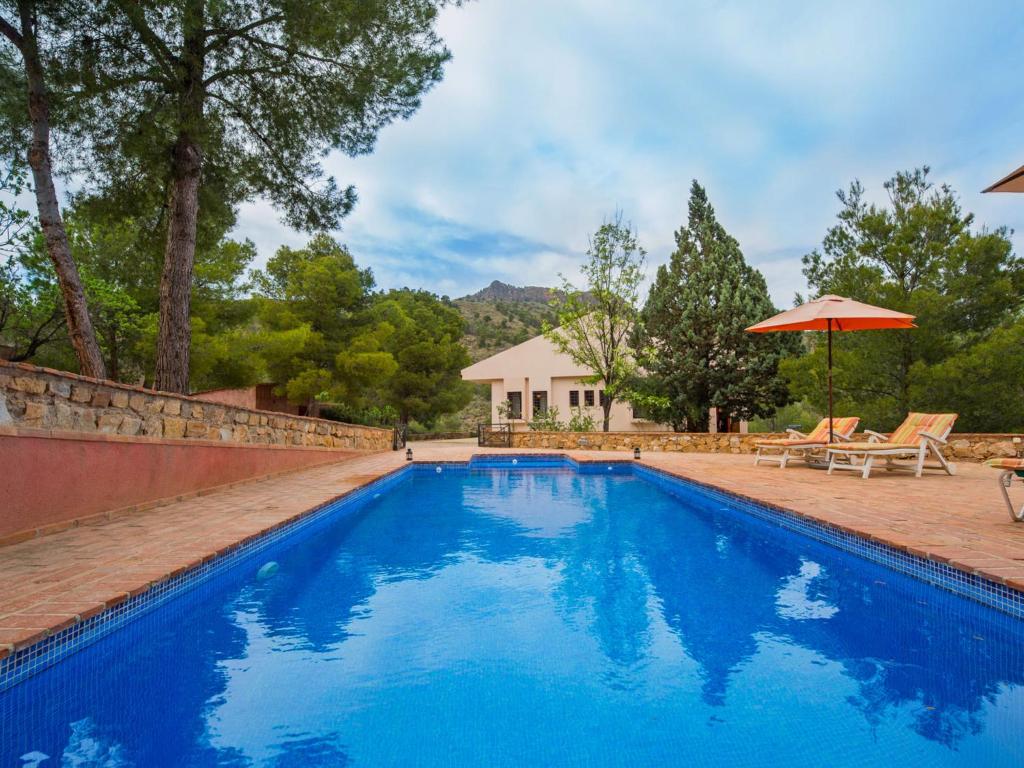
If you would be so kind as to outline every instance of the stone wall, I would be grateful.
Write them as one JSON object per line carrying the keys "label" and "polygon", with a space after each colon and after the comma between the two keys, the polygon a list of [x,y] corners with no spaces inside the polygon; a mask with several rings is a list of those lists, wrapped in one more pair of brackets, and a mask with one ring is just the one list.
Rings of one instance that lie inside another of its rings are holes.
{"label": "stone wall", "polygon": [[[599,450],[631,451],[636,447],[652,452],[692,452],[750,454],[756,450],[755,444],[758,440],[785,437],[785,434],[763,433],[740,434],[734,433],[711,434],[707,433],[623,432],[588,432],[584,433],[527,431],[513,433],[512,448],[525,449]],[[995,457],[1011,457],[1024,454],[1024,435],[1007,433],[1003,434],[953,433],[945,452],[948,457],[956,460],[979,461]],[[867,439],[859,435],[854,439]]]}
{"label": "stone wall", "polygon": [[409,433],[406,440],[410,442],[417,441],[450,440],[475,438],[477,434],[469,432],[443,432],[439,433]]}
{"label": "stone wall", "polygon": [[386,450],[391,448],[392,430],[216,404],[185,396],[175,395],[28,365],[0,361],[0,425],[65,432],[100,433],[168,440],[213,440],[228,444],[312,446],[348,450]]}
{"label": "stone wall", "polygon": [[[390,450],[392,430],[224,405],[38,367],[0,361],[0,426],[82,433],[114,434],[139,438],[218,441],[224,444],[312,446],[348,450]],[[571,450],[631,450],[638,445],[643,451],[672,452],[753,453],[757,440],[785,436],[780,434],[629,432],[525,432],[513,432],[513,449],[541,448]],[[974,461],[1024,454],[1021,434],[953,433],[947,451],[949,458]]]}
{"label": "stone wall", "polygon": [[630,451],[639,446],[642,451],[661,452],[749,453],[753,452],[754,440],[772,437],[782,437],[786,435],[768,434],[641,432],[554,432],[525,431],[513,433],[512,444],[514,448],[533,448],[575,450],[609,450]]}

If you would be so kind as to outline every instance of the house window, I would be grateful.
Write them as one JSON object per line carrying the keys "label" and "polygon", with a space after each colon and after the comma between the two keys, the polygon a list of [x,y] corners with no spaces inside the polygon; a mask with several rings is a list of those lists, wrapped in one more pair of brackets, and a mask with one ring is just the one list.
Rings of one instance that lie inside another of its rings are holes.
{"label": "house window", "polygon": [[516,392],[507,392],[508,412],[508,417],[511,419],[522,419],[522,393],[517,391]]}
{"label": "house window", "polygon": [[570,407],[579,407],[579,390],[571,390],[569,393],[569,403]]}
{"label": "house window", "polygon": [[634,406],[632,408],[632,419],[640,421],[652,421],[649,410],[641,406]]}
{"label": "house window", "polygon": [[545,414],[548,406],[547,395],[547,391],[535,391],[532,395],[533,416],[538,417]]}
{"label": "house window", "polygon": [[584,402],[585,406],[590,407],[594,406],[595,403],[594,392],[593,390],[585,390],[584,393]]}
{"label": "house window", "polygon": [[605,394],[605,390],[599,390],[598,395],[599,393],[599,401],[601,406],[603,407],[607,404],[608,400]]}

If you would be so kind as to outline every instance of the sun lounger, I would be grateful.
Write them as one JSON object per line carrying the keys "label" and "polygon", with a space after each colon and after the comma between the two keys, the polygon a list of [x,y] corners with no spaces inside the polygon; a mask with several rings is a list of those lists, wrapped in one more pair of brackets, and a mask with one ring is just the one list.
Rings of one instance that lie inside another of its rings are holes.
{"label": "sun lounger", "polygon": [[1024,505],[1020,510],[1016,510],[1009,497],[1009,489],[1015,476],[1024,480],[1024,459],[1018,458],[999,458],[986,461],[986,465],[1002,470],[999,479],[1000,488],[1011,519],[1016,522],[1024,522]]}
{"label": "sun lounger", "polygon": [[[806,461],[814,453],[821,455],[829,442],[829,419],[824,417],[810,433],[804,434],[796,430],[787,429],[790,438],[768,439],[756,442],[755,466],[761,463],[777,463],[783,469],[791,459],[800,459]],[[859,423],[859,417],[833,418],[832,432],[839,441],[848,441]]]}
{"label": "sun lounger", "polygon": [[[838,470],[860,471],[863,478],[868,478],[876,460],[885,458],[885,470],[913,470],[919,478],[925,469],[941,469],[951,475],[955,474],[955,467],[946,460],[941,451],[957,418],[957,414],[936,414],[910,413],[905,420],[892,434],[887,436],[870,430],[864,430],[869,436],[869,441],[834,444],[828,446],[829,464],[828,473]],[[929,456],[936,459],[936,463],[926,465],[926,460]],[[901,459],[909,459],[914,462],[910,464],[896,463]]]}

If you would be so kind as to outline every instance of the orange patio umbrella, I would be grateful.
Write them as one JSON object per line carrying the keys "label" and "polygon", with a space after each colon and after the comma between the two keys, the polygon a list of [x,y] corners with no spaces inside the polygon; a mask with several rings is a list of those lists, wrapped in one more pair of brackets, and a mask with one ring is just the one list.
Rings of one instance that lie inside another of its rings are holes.
{"label": "orange patio umbrella", "polygon": [[832,332],[916,327],[913,322],[915,316],[858,302],[848,298],[834,295],[824,295],[747,328],[748,332],[761,333],[781,331],[802,331],[809,330],[828,331],[828,371],[829,441],[835,441],[832,429],[833,411],[832,354]]}
{"label": "orange patio umbrella", "polygon": [[982,191],[983,193],[1000,192],[1024,192],[1024,166],[1022,166]]}

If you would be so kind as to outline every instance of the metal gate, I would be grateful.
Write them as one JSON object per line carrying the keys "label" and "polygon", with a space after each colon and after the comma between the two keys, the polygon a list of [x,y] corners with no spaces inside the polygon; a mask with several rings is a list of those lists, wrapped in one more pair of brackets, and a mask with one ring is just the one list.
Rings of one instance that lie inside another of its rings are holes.
{"label": "metal gate", "polygon": [[406,446],[407,440],[408,424],[400,423],[394,425],[393,432],[392,450],[400,450]]}
{"label": "metal gate", "polygon": [[512,447],[512,430],[510,424],[478,424],[478,447]]}

